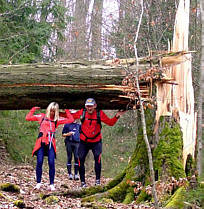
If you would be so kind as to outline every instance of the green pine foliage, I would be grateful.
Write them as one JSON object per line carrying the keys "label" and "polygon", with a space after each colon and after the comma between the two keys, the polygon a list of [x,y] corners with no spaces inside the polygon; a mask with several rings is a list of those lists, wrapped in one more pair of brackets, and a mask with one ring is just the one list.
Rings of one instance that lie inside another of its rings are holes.
{"label": "green pine foliage", "polygon": [[38,1],[38,2],[30,0],[21,0],[11,1],[5,0],[7,1],[0,1],[0,29],[0,64],[17,63],[29,63],[34,62],[41,61],[46,58],[43,55],[43,47],[47,47],[47,51],[49,54],[52,61],[54,55],[56,55],[57,51],[52,51],[56,49],[52,37],[55,36],[55,41],[59,40],[64,38],[62,32],[65,28],[67,19],[65,17],[66,8],[62,4],[60,0],[51,1],[51,0]]}

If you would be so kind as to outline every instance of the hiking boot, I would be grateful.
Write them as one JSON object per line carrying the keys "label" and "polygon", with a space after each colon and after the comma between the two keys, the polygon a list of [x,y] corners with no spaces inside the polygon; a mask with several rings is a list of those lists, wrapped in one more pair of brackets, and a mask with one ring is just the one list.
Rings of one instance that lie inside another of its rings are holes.
{"label": "hiking boot", "polygon": [[69,180],[73,180],[73,175],[71,174],[69,174]]}
{"label": "hiking boot", "polygon": [[85,182],[81,182],[81,188],[87,188],[87,186]]}
{"label": "hiking boot", "polygon": [[76,173],[74,176],[74,180],[79,180],[79,177]]}
{"label": "hiking boot", "polygon": [[39,190],[42,185],[41,183],[37,183],[35,187],[34,186],[34,190]]}
{"label": "hiking boot", "polygon": [[50,188],[51,189],[49,190],[54,191],[56,190],[53,183],[52,185],[51,183]]}
{"label": "hiking boot", "polygon": [[97,179],[95,183],[95,186],[100,186],[101,184],[100,183],[100,179]]}

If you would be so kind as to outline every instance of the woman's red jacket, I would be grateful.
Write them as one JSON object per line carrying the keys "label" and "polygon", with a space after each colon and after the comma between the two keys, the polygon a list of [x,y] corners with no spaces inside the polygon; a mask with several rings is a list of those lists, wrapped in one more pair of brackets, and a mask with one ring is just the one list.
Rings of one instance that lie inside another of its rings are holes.
{"label": "woman's red jacket", "polygon": [[[31,121],[38,121],[38,122],[40,125],[39,132],[40,132],[39,136],[36,141],[34,148],[32,152],[32,156],[37,153],[35,152],[41,147],[41,143],[46,143],[44,144],[49,145],[49,137],[49,133],[51,137],[52,133],[53,133],[55,133],[57,127],[62,124],[68,123],[72,123],[74,120],[68,109],[65,110],[66,114],[66,118],[60,117],[58,121],[55,122],[50,120],[49,118],[46,118],[44,113],[42,113],[34,115],[35,111],[36,111],[37,107],[33,107],[30,111],[26,116],[26,120]],[[51,142],[53,146],[55,151],[55,156],[56,154],[56,141],[54,135],[54,134],[53,135],[52,142]]]}

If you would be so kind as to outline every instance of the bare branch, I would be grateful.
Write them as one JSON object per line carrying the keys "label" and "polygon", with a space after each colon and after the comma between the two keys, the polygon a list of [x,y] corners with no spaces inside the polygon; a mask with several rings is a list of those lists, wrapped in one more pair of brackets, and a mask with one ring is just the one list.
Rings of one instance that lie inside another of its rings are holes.
{"label": "bare branch", "polygon": [[17,52],[11,57],[10,56],[9,63],[12,63],[12,59],[17,55],[28,47],[30,46],[28,45],[26,45],[26,46],[21,49],[21,50]]}
{"label": "bare branch", "polygon": [[136,61],[136,83],[138,91],[138,96],[140,107],[141,115],[141,119],[143,127],[143,132],[144,138],[147,148],[149,162],[150,172],[152,183],[152,192],[154,199],[155,208],[159,208],[158,202],[156,189],[155,184],[155,177],[153,165],[152,155],[150,146],[147,135],[146,126],[145,116],[144,112],[143,101],[141,100],[141,96],[139,83],[138,78],[139,64],[137,50],[137,45],[136,47],[139,31],[140,27],[144,10],[143,7],[143,0],[140,0],[141,8],[142,11],[141,12],[137,29],[135,36],[134,46]]}

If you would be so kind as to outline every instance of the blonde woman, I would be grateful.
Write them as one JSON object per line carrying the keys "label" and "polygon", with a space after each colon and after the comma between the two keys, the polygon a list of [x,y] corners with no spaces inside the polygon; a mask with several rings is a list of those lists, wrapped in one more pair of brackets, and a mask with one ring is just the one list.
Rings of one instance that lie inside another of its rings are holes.
{"label": "blonde woman", "polygon": [[40,189],[41,185],[42,169],[43,164],[44,156],[48,156],[49,173],[50,185],[50,190],[53,191],[55,190],[54,184],[55,170],[56,147],[55,132],[57,127],[62,124],[68,123],[72,123],[74,120],[68,109],[65,110],[66,114],[66,118],[63,118],[59,116],[59,107],[58,103],[54,102],[53,102],[48,105],[48,106],[46,110],[46,114],[42,113],[41,113],[34,115],[35,111],[40,109],[40,107],[33,107],[30,111],[26,116],[26,120],[31,121],[37,121],[40,125],[39,130],[39,134],[37,139],[33,150],[32,155],[37,155],[36,176],[37,184],[34,189]]}

